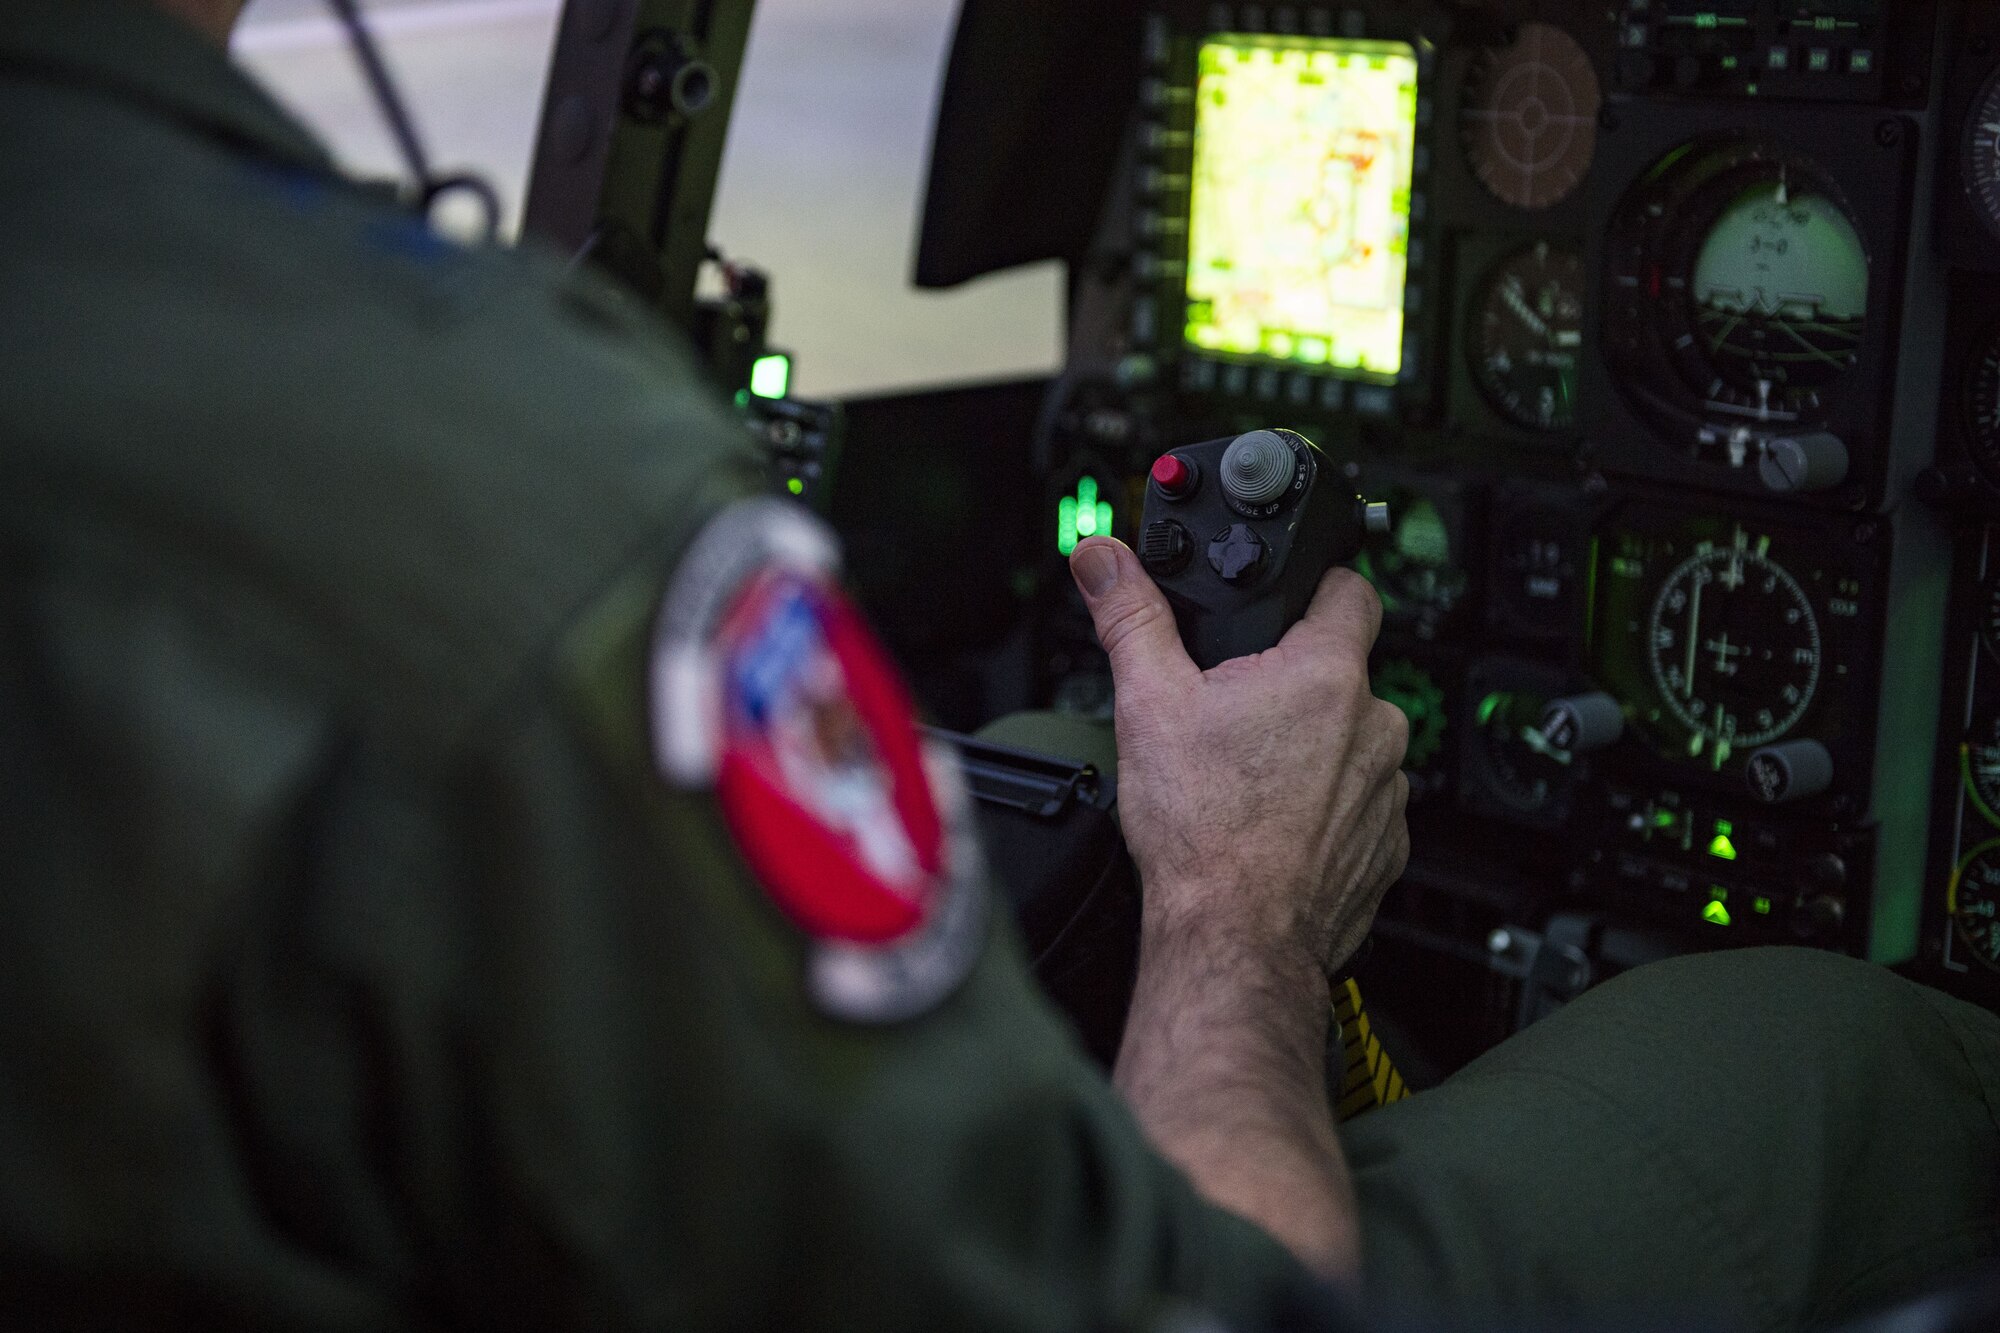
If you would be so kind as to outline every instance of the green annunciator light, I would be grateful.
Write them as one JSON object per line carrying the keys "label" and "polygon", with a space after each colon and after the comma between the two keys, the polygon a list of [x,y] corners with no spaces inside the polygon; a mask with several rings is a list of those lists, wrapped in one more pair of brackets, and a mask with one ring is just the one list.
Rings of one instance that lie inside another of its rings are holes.
{"label": "green annunciator light", "polygon": [[783,353],[770,353],[758,358],[752,365],[749,388],[753,395],[768,399],[784,399],[788,394],[792,370],[791,356]]}
{"label": "green annunciator light", "polygon": [[1729,909],[1722,901],[1712,901],[1703,908],[1703,919],[1712,924],[1726,927],[1732,924],[1732,919]]}
{"label": "green annunciator light", "polygon": [[787,480],[787,491],[794,496],[801,496],[805,489],[803,480],[795,477]]}
{"label": "green annunciator light", "polygon": [[1113,506],[1100,498],[1100,485],[1094,477],[1086,475],[1078,480],[1075,495],[1061,497],[1058,506],[1058,551],[1065,557],[1071,554],[1082,539],[1097,535],[1112,535],[1114,523]]}
{"label": "green annunciator light", "polygon": [[1738,854],[1733,842],[1733,825],[1727,821],[1717,821],[1715,828],[1715,834],[1708,847],[1709,854],[1713,857],[1729,861],[1737,860]]}

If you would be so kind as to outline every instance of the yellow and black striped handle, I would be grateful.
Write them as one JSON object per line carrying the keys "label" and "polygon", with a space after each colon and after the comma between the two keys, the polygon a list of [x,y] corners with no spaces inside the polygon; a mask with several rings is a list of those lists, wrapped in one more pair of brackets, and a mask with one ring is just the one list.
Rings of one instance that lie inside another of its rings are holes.
{"label": "yellow and black striped handle", "polygon": [[1409,1095],[1409,1089],[1372,1029],[1357,982],[1350,978],[1338,984],[1334,993],[1333,1015],[1341,1033],[1344,1068],[1334,1106],[1336,1121],[1343,1122]]}

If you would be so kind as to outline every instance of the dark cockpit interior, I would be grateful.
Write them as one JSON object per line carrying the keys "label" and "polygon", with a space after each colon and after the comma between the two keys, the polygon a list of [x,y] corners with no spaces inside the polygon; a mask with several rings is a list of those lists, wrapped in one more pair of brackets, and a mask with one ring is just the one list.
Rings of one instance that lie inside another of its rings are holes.
{"label": "dark cockpit interior", "polygon": [[[1436,1077],[1607,975],[1673,953],[1782,941],[1853,953],[1987,1005],[2000,1002],[2000,613],[1990,578],[2000,467],[2000,15],[1984,4],[1839,0],[1499,0],[1486,4],[966,4],[941,101],[913,281],[943,287],[1038,259],[1065,263],[1068,329],[1058,376],[829,403],[788,398],[784,360],[763,342],[785,276],[729,268],[722,293],[696,299],[703,231],[750,6],[646,1],[636,12],[573,2],[565,12],[539,141],[527,229],[597,261],[690,330],[771,458],[773,483],[827,512],[849,546],[850,574],[935,725],[963,734],[1024,708],[1108,718],[1110,678],[1063,561],[1080,540],[1102,532],[1169,563],[1219,535],[1152,523],[1157,460],[1184,446],[1273,426],[1295,431],[1389,522],[1353,557],[1387,611],[1372,680],[1410,719],[1412,864],[1384,907],[1359,974],[1414,1076]],[[1087,766],[1027,772],[967,753],[1015,852],[996,852],[1072,985],[1071,1016],[1112,1050],[1130,901],[1114,892],[1116,843],[1079,825],[1096,789]]]}

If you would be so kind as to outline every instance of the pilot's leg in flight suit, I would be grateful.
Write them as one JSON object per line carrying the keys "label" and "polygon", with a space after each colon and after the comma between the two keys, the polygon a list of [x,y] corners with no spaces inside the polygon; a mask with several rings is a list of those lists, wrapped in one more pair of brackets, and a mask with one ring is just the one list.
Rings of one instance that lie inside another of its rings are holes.
{"label": "pilot's leg in flight suit", "polygon": [[[1913,1292],[1965,1265],[2000,1253],[2000,1019],[1867,964],[1813,950],[1755,949],[1687,957],[1635,970],[1600,987],[1484,1056],[1436,1088],[1342,1126],[1360,1203],[1368,1298],[1388,1310],[1497,1318],[1623,1311],[1652,1325],[1680,1310],[1731,1317],[1755,1328],[1786,1328],[1859,1311]],[[1108,726],[1040,714],[1005,719],[984,733],[995,742],[1115,767]]]}

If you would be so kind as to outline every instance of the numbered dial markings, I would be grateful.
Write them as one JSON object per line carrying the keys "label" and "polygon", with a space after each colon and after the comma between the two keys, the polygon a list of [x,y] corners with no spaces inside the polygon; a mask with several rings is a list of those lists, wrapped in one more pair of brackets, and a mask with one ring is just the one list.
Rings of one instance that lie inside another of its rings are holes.
{"label": "numbered dial markings", "polygon": [[1973,107],[1968,121],[1963,149],[1963,179],[1968,198],[1974,212],[1994,235],[2000,236],[2000,72],[1986,83]]}
{"label": "numbered dial markings", "polygon": [[1468,343],[1475,382],[1490,406],[1510,423],[1531,430],[1558,432],[1574,427],[1576,379],[1583,341],[1584,283],[1582,255],[1574,248],[1541,242],[1508,256],[1488,277],[1473,305]]}
{"label": "numbered dial markings", "polygon": [[1979,810],[1989,822],[2000,826],[2000,743],[1982,744],[1968,742],[1961,744],[1961,767],[1965,788]]}
{"label": "numbered dial markings", "polygon": [[1777,740],[1796,728],[1812,705],[1820,683],[1823,652],[1819,623],[1807,594],[1788,571],[1745,542],[1732,547],[1699,550],[1668,574],[1653,602],[1647,631],[1651,674],[1668,711],[1690,734],[1690,757],[1706,753],[1718,769],[1738,752]]}
{"label": "numbered dial markings", "polygon": [[1989,967],[2000,969],[2000,841],[1989,841],[1973,849],[1955,869],[1948,889],[1947,906],[1959,936],[1972,954]]}
{"label": "numbered dial markings", "polygon": [[1996,325],[1980,340],[1976,354],[1964,377],[1964,409],[1969,451],[1975,464],[1990,485],[2000,486],[2000,325]]}

